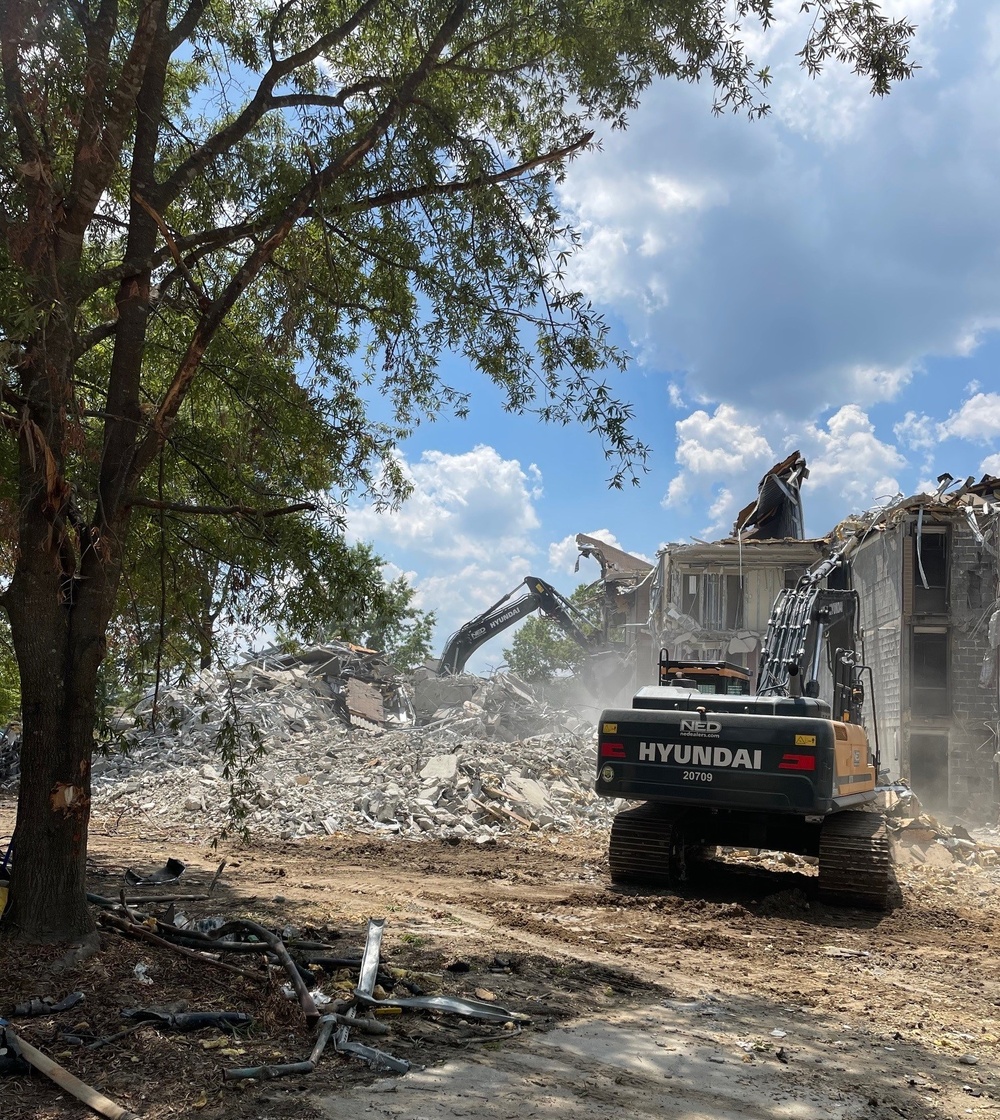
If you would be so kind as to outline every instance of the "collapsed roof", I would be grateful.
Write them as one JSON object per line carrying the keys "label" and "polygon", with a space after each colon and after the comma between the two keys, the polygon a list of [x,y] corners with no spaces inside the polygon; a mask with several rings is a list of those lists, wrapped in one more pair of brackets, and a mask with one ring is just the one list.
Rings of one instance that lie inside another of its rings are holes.
{"label": "collapsed roof", "polygon": [[977,543],[996,557],[998,543],[996,539],[1000,522],[1000,478],[986,473],[977,483],[972,475],[959,482],[948,473],[939,476],[937,489],[932,493],[921,493],[905,497],[899,495],[888,504],[847,518],[838,525],[836,532],[840,535],[883,531],[894,526],[903,518],[935,513],[962,517],[968,524]]}

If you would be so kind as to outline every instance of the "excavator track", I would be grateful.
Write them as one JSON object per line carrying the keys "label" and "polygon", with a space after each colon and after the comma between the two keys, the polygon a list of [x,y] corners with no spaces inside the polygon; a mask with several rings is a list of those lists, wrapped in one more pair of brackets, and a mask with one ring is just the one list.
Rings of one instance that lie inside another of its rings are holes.
{"label": "excavator track", "polygon": [[822,826],[819,847],[819,893],[822,900],[830,903],[882,910],[889,908],[892,879],[889,840],[883,818],[877,813],[858,811],[844,811],[829,817]]}
{"label": "excavator track", "polygon": [[669,886],[681,879],[684,873],[683,839],[680,827],[680,811],[653,803],[647,802],[634,808],[618,813],[612,824],[609,848],[609,864],[611,877],[614,882],[657,886]]}

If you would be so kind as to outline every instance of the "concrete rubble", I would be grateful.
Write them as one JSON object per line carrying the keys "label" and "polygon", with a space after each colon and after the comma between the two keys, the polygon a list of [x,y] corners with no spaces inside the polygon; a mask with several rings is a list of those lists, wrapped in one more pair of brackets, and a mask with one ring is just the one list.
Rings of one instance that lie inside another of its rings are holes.
{"label": "concrete rubble", "polygon": [[880,792],[880,801],[892,842],[894,862],[899,865],[921,865],[947,868],[957,864],[989,866],[1000,863],[1000,834],[993,830],[982,829],[971,832],[960,824],[946,825],[924,810],[915,794],[905,783],[901,782]]}
{"label": "concrete rubble", "polygon": [[[313,652],[295,659],[265,658],[225,672],[203,672],[183,686],[161,691],[155,725],[149,695],[117,723],[121,749],[94,758],[92,774],[95,819],[144,818],[153,830],[168,829],[179,838],[205,839],[226,826],[232,796],[251,833],[291,838],[353,830],[488,842],[500,834],[609,825],[615,806],[592,793],[596,709],[563,710],[538,698],[527,684],[510,676],[441,678],[423,673],[404,682],[385,667],[373,667],[366,652],[325,648],[323,657]],[[253,780],[234,789],[216,743],[228,734],[240,743]],[[252,756],[253,727],[264,749],[259,758]]]}

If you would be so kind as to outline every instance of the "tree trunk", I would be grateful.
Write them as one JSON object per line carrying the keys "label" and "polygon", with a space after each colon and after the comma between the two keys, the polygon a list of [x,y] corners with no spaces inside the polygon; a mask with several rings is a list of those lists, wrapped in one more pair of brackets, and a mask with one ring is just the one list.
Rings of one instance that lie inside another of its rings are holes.
{"label": "tree trunk", "polygon": [[85,899],[85,869],[91,801],[91,762],[96,722],[97,672],[105,650],[105,627],[115,584],[106,565],[84,564],[81,569],[98,582],[84,590],[82,578],[66,589],[51,552],[37,549],[30,564],[19,563],[11,589],[9,613],[21,679],[23,721],[20,784],[9,901],[1,926],[4,935],[34,942],[76,940],[96,928]]}
{"label": "tree trunk", "polygon": [[[105,437],[99,472],[97,506],[88,524],[65,472],[75,442],[74,375],[82,237],[54,227],[52,214],[67,212],[57,191],[43,175],[28,179],[28,227],[35,235],[17,242],[18,263],[32,282],[31,306],[47,309],[35,335],[26,341],[17,374],[24,403],[19,430],[19,524],[15,570],[2,603],[8,614],[21,680],[23,725],[20,787],[8,907],[0,923],[0,934],[33,942],[74,940],[95,929],[85,898],[85,872],[99,666],[105,654],[107,628],[114,609],[129,518],[128,500],[135,446],[142,424],[139,386],[149,311],[150,269],[123,278],[117,296],[117,321],[106,406]],[[155,185],[154,165],[169,47],[165,4],[151,2],[143,37],[156,62],[143,73],[131,173],[132,203],[126,258],[144,260],[153,255],[157,225],[135,196],[147,197]],[[14,71],[5,59],[5,79]]]}
{"label": "tree trunk", "polygon": [[46,347],[34,351],[25,359],[25,383],[47,389],[37,393],[33,419],[23,424],[19,436],[19,536],[14,571],[4,599],[20,674],[22,705],[21,775],[8,907],[1,922],[3,935],[34,942],[75,940],[95,929],[85,898],[85,869],[90,808],[90,773],[94,739],[98,669],[105,650],[105,633],[115,600],[125,519],[102,536],[81,525],[61,468],[66,418],[53,387],[70,383],[58,361],[71,362],[70,334],[55,319]]}

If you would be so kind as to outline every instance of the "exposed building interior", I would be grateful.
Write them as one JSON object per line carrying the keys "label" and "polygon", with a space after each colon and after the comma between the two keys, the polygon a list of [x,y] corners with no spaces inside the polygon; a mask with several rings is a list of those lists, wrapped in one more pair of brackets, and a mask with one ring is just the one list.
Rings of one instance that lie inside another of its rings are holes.
{"label": "exposed building interior", "polygon": [[801,575],[851,533],[860,540],[847,574],[859,596],[865,662],[871,669],[872,690],[865,704],[870,733],[879,736],[883,769],[888,780],[904,779],[932,811],[971,821],[995,821],[1000,813],[1000,580],[1000,478],[957,481],[943,474],[935,493],[898,497],[887,505],[843,520],[823,537],[804,539],[801,485],[809,473],[804,459],[795,451],[761,478],[756,499],[740,512],[730,536],[712,542],[671,543],[658,550],[655,566],[582,534],[577,539],[581,554],[599,559],[609,608],[633,649],[637,684],[653,681],[660,649],[667,648],[671,656],[726,661],[746,667],[755,676],[772,606],[781,588],[793,587]]}

